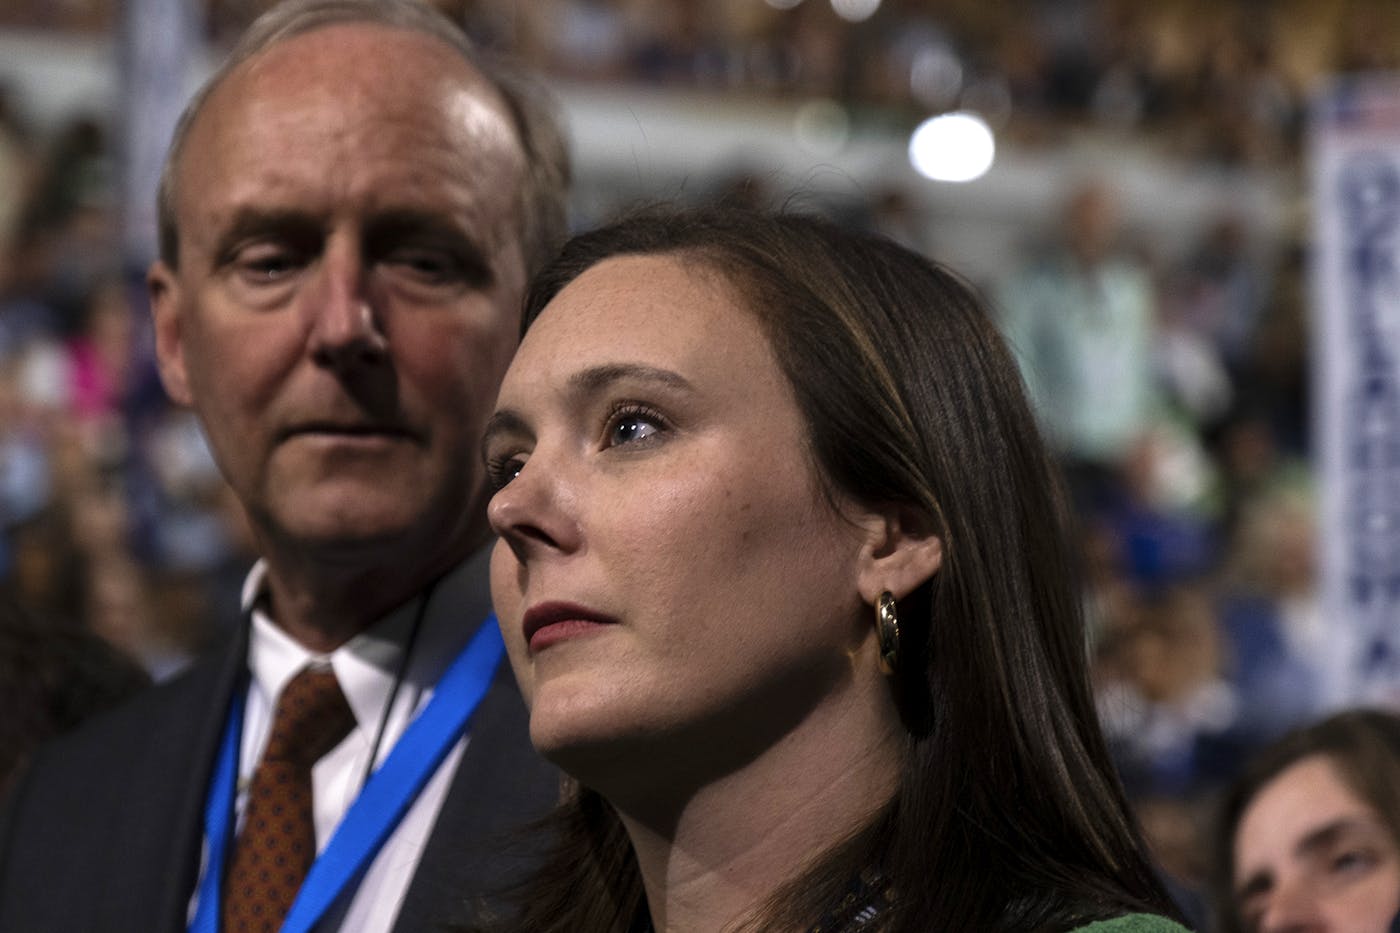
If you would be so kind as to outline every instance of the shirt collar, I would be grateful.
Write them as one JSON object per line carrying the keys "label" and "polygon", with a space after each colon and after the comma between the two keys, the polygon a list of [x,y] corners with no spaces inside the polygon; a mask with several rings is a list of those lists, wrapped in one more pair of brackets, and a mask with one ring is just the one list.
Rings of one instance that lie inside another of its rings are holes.
{"label": "shirt collar", "polygon": [[248,663],[252,688],[262,693],[270,709],[289,679],[309,664],[327,664],[333,669],[360,728],[373,727],[389,702],[402,665],[403,653],[420,611],[423,617],[412,650],[409,668],[402,672],[405,684],[426,695],[489,611],[489,544],[450,570],[434,584],[404,602],[329,654],[310,651],[285,633],[270,617],[265,592],[267,566],[260,559],[246,577],[242,592],[242,607],[251,617]]}

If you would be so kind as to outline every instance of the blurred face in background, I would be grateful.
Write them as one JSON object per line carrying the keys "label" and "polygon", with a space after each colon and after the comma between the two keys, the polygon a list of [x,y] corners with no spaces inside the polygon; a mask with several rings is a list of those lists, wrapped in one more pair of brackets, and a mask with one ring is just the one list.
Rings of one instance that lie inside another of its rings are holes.
{"label": "blurred face in background", "polygon": [[1394,836],[1380,816],[1348,786],[1329,757],[1317,754],[1299,760],[1262,787],[1244,811],[1236,831],[1234,853],[1236,911],[1245,929],[1262,933],[1278,931],[1315,931],[1319,933],[1386,933],[1400,908],[1400,853]]}

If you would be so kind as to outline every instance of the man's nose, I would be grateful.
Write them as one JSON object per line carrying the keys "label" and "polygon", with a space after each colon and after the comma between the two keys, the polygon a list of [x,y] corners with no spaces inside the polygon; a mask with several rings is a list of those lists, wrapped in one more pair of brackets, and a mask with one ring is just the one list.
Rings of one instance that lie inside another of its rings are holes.
{"label": "man's nose", "polygon": [[310,351],[317,362],[332,369],[343,370],[379,363],[387,357],[389,345],[380,308],[374,297],[366,264],[351,246],[344,244],[331,244],[324,255],[314,287],[308,295],[305,311],[310,317],[309,338]]}

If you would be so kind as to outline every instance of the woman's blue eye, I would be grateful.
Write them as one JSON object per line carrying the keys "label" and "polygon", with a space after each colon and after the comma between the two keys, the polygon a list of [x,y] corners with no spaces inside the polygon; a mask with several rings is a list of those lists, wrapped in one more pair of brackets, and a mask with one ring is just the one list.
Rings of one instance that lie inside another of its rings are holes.
{"label": "woman's blue eye", "polygon": [[646,441],[664,432],[667,423],[660,414],[639,406],[630,404],[618,406],[609,417],[605,431],[604,441],[607,448]]}
{"label": "woman's blue eye", "polygon": [[1351,873],[1363,872],[1367,870],[1374,864],[1375,860],[1371,853],[1363,850],[1350,850],[1342,853],[1335,857],[1332,863],[1332,871],[1340,873],[1344,872]]}
{"label": "woman's blue eye", "polygon": [[623,418],[616,423],[612,431],[611,443],[616,444],[621,444],[643,439],[657,432],[657,427],[643,418],[633,416]]}

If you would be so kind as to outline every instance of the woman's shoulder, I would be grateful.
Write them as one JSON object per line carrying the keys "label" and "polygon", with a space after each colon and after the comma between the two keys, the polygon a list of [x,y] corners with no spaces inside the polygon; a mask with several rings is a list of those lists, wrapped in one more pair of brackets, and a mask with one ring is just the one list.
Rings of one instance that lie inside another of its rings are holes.
{"label": "woman's shoulder", "polygon": [[1075,929],[1069,933],[1187,933],[1186,928],[1171,919],[1157,915],[1143,914],[1131,914],[1108,920],[1095,922]]}

